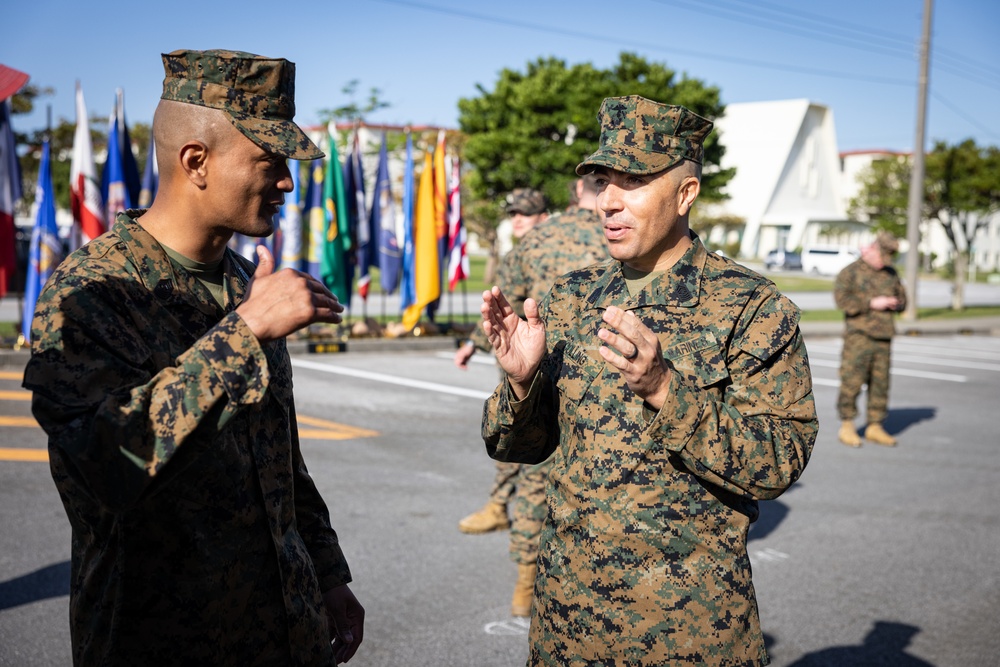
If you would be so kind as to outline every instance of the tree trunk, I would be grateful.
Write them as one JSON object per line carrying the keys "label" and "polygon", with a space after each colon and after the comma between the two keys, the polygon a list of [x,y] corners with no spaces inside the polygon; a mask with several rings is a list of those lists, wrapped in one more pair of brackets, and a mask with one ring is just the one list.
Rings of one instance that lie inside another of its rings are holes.
{"label": "tree trunk", "polygon": [[969,254],[965,251],[957,251],[955,255],[954,266],[955,273],[952,291],[951,308],[956,311],[964,310],[964,287],[966,280],[966,275],[968,268]]}

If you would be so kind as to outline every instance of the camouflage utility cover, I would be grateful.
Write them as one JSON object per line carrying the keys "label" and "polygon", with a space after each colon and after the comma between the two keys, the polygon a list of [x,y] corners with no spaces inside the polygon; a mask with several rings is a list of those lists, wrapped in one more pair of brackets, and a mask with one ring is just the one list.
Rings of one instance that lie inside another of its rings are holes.
{"label": "camouflage utility cover", "polygon": [[299,160],[310,160],[324,157],[323,153],[293,121],[295,110],[294,95],[295,65],[286,59],[264,57],[240,51],[211,50],[207,51],[178,50],[162,56],[165,74],[161,99],[199,105],[224,111],[232,124],[253,142],[268,152]]}
{"label": "camouflage utility cover", "polygon": [[507,195],[505,209],[508,214],[519,213],[530,216],[542,213],[547,210],[547,201],[545,196],[541,191],[529,188],[517,188]]}
{"label": "camouflage utility cover", "polygon": [[875,269],[862,259],[858,259],[843,269],[835,279],[834,296],[837,307],[845,312],[845,324],[847,332],[858,331],[874,339],[887,340],[892,338],[895,333],[895,313],[891,311],[875,311],[870,308],[870,301],[877,296],[894,296],[900,300],[900,310],[905,308],[906,296],[904,287],[895,269],[889,265],[879,270]]}
{"label": "camouflage utility cover", "polygon": [[234,309],[242,301],[253,265],[227,249],[224,260],[226,304],[222,309],[201,282],[169,261],[161,246],[133,220],[140,212],[120,213],[112,230],[74,253],[59,266],[39,299],[32,327],[32,355],[25,372],[24,387],[34,392],[32,410],[48,437],[52,473],[73,529],[70,619],[75,664],[132,667],[139,665],[334,665],[321,592],[350,581],[350,574],[324,503],[308,473],[299,448],[289,359],[283,339],[261,346]]}
{"label": "camouflage utility cover", "polygon": [[599,166],[626,173],[641,175],[657,173],[673,166],[685,158],[701,164],[703,160],[703,144],[713,127],[713,123],[682,106],[666,105],[638,96],[605,98],[598,116],[601,128],[599,149],[576,167],[576,173],[583,176]]}
{"label": "camouflage utility cover", "polygon": [[[483,435],[491,457],[533,463],[555,452],[547,493],[548,516],[542,533],[529,665],[645,667],[680,664],[747,666],[768,663],[757,612],[746,545],[748,526],[758,515],[757,500],[776,498],[802,474],[818,432],[809,366],[798,324],[798,311],[769,281],[730,261],[708,253],[698,238],[676,266],[630,297],[618,262],[612,260],[568,274],[557,281],[542,306],[549,352],[524,401],[515,401],[505,382],[484,405]],[[657,414],[647,409],[615,369],[601,359],[597,334],[604,310],[612,305],[631,311],[658,336],[665,358],[674,368],[669,397]]]}

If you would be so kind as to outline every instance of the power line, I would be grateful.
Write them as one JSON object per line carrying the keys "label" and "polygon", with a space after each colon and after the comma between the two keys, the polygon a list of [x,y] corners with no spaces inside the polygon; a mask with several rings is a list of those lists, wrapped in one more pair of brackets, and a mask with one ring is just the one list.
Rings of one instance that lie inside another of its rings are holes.
{"label": "power line", "polygon": [[988,136],[995,138],[1000,138],[1000,134],[998,134],[996,128],[991,128],[984,125],[965,113],[964,110],[954,105],[943,96],[933,92],[930,94],[936,101],[949,109],[957,115],[971,124]]}
{"label": "power line", "polygon": [[640,47],[652,52],[680,54],[685,56],[734,64],[795,73],[909,87],[913,87],[913,82],[907,80],[864,75],[814,68],[810,68],[745,58],[732,57],[687,49],[671,49],[661,45],[614,38],[598,34],[588,33],[464,11],[439,7],[405,0],[377,0],[381,2],[475,20],[494,24],[526,29],[547,33],[612,44],[626,49]]}

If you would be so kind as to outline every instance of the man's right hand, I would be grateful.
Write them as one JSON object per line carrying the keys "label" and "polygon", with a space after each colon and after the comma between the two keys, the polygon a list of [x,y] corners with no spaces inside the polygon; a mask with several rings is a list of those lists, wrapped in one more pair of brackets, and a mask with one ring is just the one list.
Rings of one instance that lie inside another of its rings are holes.
{"label": "man's right hand", "polygon": [[525,320],[519,318],[499,288],[495,286],[491,290],[484,292],[481,309],[484,330],[494,350],[498,363],[504,371],[517,399],[524,398],[545,353],[545,328],[538,314],[538,306],[534,299],[527,299],[524,304]]}
{"label": "man's right hand", "polygon": [[261,343],[284,337],[314,322],[339,323],[344,309],[335,296],[320,282],[307,274],[291,269],[284,269],[274,273],[275,262],[272,254],[263,246],[257,246],[259,262],[256,271],[248,286],[245,301],[235,310]]}

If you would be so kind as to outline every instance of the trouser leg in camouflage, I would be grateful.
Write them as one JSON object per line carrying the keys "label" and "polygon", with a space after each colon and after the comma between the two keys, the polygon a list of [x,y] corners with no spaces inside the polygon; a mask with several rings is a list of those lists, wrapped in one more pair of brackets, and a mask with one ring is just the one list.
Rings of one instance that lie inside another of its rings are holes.
{"label": "trouser leg in camouflage", "polygon": [[522,468],[522,464],[506,462],[496,461],[495,466],[496,470],[493,483],[489,497],[490,502],[496,503],[505,506],[507,506],[516,489],[516,484]]}
{"label": "trouser leg in camouflage", "polygon": [[873,339],[860,332],[847,332],[844,340],[840,370],[840,386],[837,403],[840,420],[854,420],[858,414],[857,399],[863,385],[868,384],[867,405],[867,423],[880,423],[887,417],[891,341]]}
{"label": "trouser leg in camouflage", "polygon": [[546,484],[551,465],[550,460],[534,466],[524,465],[516,482],[516,489],[511,513],[510,556],[515,563],[527,565],[535,563],[537,559],[540,534],[547,513],[546,494]]}

